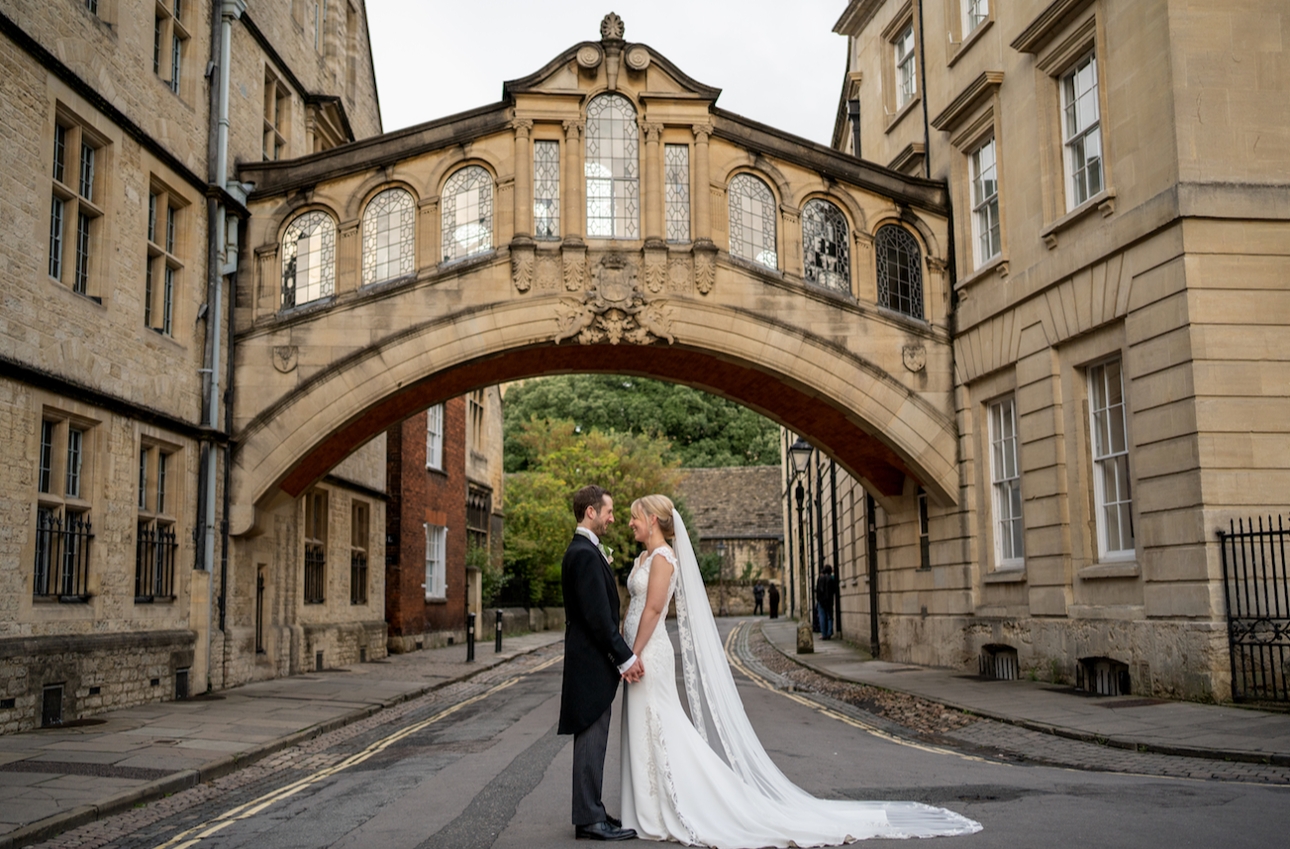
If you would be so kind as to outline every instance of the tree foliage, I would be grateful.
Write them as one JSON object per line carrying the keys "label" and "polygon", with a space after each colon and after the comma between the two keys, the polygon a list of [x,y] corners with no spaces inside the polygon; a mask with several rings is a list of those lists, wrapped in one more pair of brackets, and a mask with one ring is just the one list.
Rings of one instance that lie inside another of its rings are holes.
{"label": "tree foliage", "polygon": [[531,420],[572,421],[576,433],[599,431],[664,437],[684,467],[704,467],[779,464],[779,429],[773,422],[735,403],[692,388],[639,377],[606,375],[559,375],[526,381],[507,390],[504,408],[505,462],[508,473],[531,469],[538,459],[522,435]]}
{"label": "tree foliage", "polygon": [[627,525],[629,518],[628,508],[635,498],[657,492],[675,498],[676,486],[683,475],[666,439],[656,436],[602,430],[596,427],[580,431],[571,420],[530,420],[517,428],[513,438],[529,459],[525,470],[507,475],[505,491],[506,519],[504,534],[504,557],[508,580],[527,589],[527,602],[536,606],[561,604],[560,565],[576,522],[571,505],[573,492],[592,482],[607,488],[614,500],[616,520],[601,541],[614,550],[614,568],[620,572],[629,566],[638,548]]}

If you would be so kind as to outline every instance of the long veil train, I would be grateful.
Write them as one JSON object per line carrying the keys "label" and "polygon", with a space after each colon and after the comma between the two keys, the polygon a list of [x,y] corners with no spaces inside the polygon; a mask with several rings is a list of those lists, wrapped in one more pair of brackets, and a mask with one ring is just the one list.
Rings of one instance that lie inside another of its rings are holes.
{"label": "long veil train", "polygon": [[884,810],[890,827],[904,836],[921,836],[970,834],[982,829],[978,823],[951,811],[919,803],[822,800],[810,795],[789,780],[766,753],[748,719],[734,681],[708,600],[696,557],[681,516],[673,510],[675,530],[674,550],[678,559],[676,605],[685,686],[692,722],[701,737],[751,789],[774,801],[789,804],[804,817],[832,819],[852,812]]}

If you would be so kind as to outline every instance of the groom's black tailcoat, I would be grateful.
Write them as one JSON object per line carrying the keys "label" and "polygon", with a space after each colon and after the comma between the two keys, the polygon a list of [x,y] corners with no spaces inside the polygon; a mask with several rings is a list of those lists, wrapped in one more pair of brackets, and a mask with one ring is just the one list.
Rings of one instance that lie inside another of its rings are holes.
{"label": "groom's black tailcoat", "polygon": [[634,654],[619,632],[619,598],[616,581],[608,564],[594,543],[586,536],[576,532],[562,561],[562,582],[566,620],[565,649],[561,705],[558,734],[576,734],[594,723],[613,703],[621,677],[617,668]]}

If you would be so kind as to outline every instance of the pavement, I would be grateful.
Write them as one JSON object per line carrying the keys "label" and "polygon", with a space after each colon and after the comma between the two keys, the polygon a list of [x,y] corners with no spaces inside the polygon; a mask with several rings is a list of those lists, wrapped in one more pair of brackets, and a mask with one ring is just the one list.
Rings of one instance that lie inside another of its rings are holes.
{"label": "pavement", "polygon": [[225,775],[283,749],[366,718],[382,710],[475,675],[504,662],[562,640],[564,631],[547,631],[506,637],[501,654],[486,643],[477,645],[476,660],[467,664],[465,644],[404,654],[355,665],[255,683],[188,700],[153,703],[106,712],[83,724],[0,736],[0,849],[23,845]]}
{"label": "pavement", "polygon": [[787,619],[763,620],[762,632],[776,649],[806,667],[834,679],[866,684],[918,696],[973,714],[1035,731],[1122,749],[1186,757],[1290,766],[1290,715],[1231,706],[1129,696],[1099,697],[1080,694],[1071,687],[1029,680],[998,681],[954,670],[875,660],[864,650],[843,640],[822,640],[816,634],[814,654],[796,654],[796,621]]}

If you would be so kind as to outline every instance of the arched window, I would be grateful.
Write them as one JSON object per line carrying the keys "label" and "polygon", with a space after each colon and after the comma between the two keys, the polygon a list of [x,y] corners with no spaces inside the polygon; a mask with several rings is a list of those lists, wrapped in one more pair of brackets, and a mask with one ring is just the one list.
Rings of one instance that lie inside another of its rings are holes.
{"label": "arched window", "polygon": [[762,264],[770,268],[778,268],[776,241],[776,229],[777,207],[773,194],[764,182],[751,174],[741,173],[731,179],[728,187],[729,213],[730,254]]}
{"label": "arched window", "polygon": [[449,262],[492,250],[493,210],[492,177],[482,166],[473,165],[462,168],[451,176],[445,184],[441,199],[442,245],[443,261]]}
{"label": "arched window", "polygon": [[920,319],[924,317],[920,249],[914,237],[904,228],[892,224],[879,228],[875,238],[875,246],[877,270],[878,302],[880,306]]}
{"label": "arched window", "polygon": [[639,232],[639,151],[636,111],[630,101],[618,94],[604,94],[592,100],[587,109],[585,171],[587,199],[587,236],[601,238],[636,239]]}
{"label": "arched window", "polygon": [[807,202],[803,208],[802,219],[805,278],[809,281],[831,289],[849,294],[851,290],[850,276],[848,230],[846,219],[838,208],[828,201],[814,199]]}
{"label": "arched window", "polygon": [[366,285],[410,274],[415,270],[414,241],[415,205],[411,194],[405,190],[396,188],[383,191],[373,198],[364,212],[362,224],[362,284]]}
{"label": "arched window", "polygon": [[336,226],[330,215],[320,211],[311,211],[293,220],[284,233],[281,249],[283,275],[282,284],[282,307],[286,310],[334,294]]}

